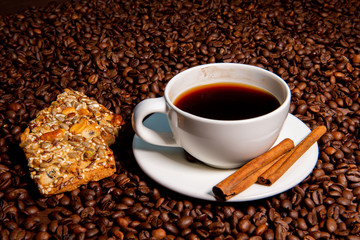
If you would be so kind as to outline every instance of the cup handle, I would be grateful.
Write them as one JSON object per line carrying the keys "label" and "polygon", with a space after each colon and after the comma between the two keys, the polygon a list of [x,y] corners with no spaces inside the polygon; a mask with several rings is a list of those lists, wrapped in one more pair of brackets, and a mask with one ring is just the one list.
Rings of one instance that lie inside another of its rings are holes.
{"label": "cup handle", "polygon": [[165,98],[163,97],[156,98],[146,99],[142,101],[135,107],[134,112],[132,116],[132,126],[136,134],[143,140],[149,143],[156,145],[163,146],[176,147],[178,146],[171,132],[162,132],[156,131],[145,126],[144,126],[143,122],[146,117],[153,113],[163,113],[167,115]]}

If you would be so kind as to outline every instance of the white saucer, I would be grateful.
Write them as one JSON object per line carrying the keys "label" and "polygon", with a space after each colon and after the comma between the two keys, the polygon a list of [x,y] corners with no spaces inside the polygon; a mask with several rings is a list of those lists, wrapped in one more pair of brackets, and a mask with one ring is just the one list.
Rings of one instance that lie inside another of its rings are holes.
{"label": "white saucer", "polygon": [[[224,179],[236,170],[229,170],[217,169],[198,162],[191,162],[186,159],[185,153],[182,148],[157,146],[144,142],[136,134],[133,141],[133,150],[136,161],[144,172],[156,182],[169,189],[187,196],[204,200],[216,201],[211,188]],[[316,164],[318,156],[318,146],[316,142],[277,182],[270,186],[266,186],[255,184],[239,194],[227,201],[232,202],[238,202],[256,200],[272,196],[288,190],[298,184],[310,174]],[[297,144],[308,134],[310,133],[310,129],[300,120],[289,113],[276,144],[285,138],[290,138]],[[162,114],[157,113],[150,116],[144,123],[146,126],[159,131],[170,131],[166,116]]]}

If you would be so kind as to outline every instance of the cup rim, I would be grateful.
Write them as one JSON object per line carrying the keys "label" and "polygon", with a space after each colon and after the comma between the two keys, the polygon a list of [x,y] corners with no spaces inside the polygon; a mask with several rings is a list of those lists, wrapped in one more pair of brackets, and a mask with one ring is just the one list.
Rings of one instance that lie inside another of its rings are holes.
{"label": "cup rim", "polygon": [[[288,113],[290,104],[291,96],[291,92],[289,87],[287,83],[279,76],[274,73],[262,68],[255,66],[246,64],[238,63],[210,63],[208,64],[204,64],[189,68],[183,71],[178,73],[174,77],[173,76],[165,87],[164,96],[165,99],[168,105],[169,104],[171,108],[180,114],[192,119],[206,123],[226,125],[255,122],[260,121],[271,118],[272,116],[284,111]],[[264,73],[269,75],[278,80],[284,88],[286,92],[285,100],[281,103],[279,107],[272,111],[263,115],[251,118],[236,120],[226,120],[212,119],[198,116],[187,112],[182,110],[173,104],[173,103],[169,98],[168,93],[169,95],[169,90],[174,83],[173,79],[179,75],[197,68],[201,68],[214,66],[215,65],[219,66],[221,65],[236,66],[240,66],[253,69],[257,71],[260,71]]]}

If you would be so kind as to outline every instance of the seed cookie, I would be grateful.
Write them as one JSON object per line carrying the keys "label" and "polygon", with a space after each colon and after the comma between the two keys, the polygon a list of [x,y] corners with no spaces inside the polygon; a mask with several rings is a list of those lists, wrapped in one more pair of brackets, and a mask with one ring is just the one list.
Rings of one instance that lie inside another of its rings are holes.
{"label": "seed cookie", "polygon": [[121,116],[113,113],[96,101],[79,92],[68,89],[65,89],[49,107],[39,112],[34,120],[31,121],[21,136],[21,141],[20,145],[23,149],[27,158],[31,177],[35,182],[43,195],[51,195],[73,190],[90,181],[96,181],[110,176],[116,171],[116,167],[113,153],[109,146],[114,143],[120,129],[124,122]]}

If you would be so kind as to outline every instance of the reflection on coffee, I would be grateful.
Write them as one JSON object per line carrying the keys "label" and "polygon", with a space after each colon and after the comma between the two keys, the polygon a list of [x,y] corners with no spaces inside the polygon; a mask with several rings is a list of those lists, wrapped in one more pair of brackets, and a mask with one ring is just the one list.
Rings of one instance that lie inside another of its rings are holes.
{"label": "reflection on coffee", "polygon": [[184,92],[175,99],[174,104],[176,106],[182,110],[191,114],[206,118],[220,120],[237,120],[253,118],[266,114],[274,110],[280,106],[278,99],[270,93],[265,90],[249,85],[234,83],[214,83],[216,84],[211,84],[194,87]]}

